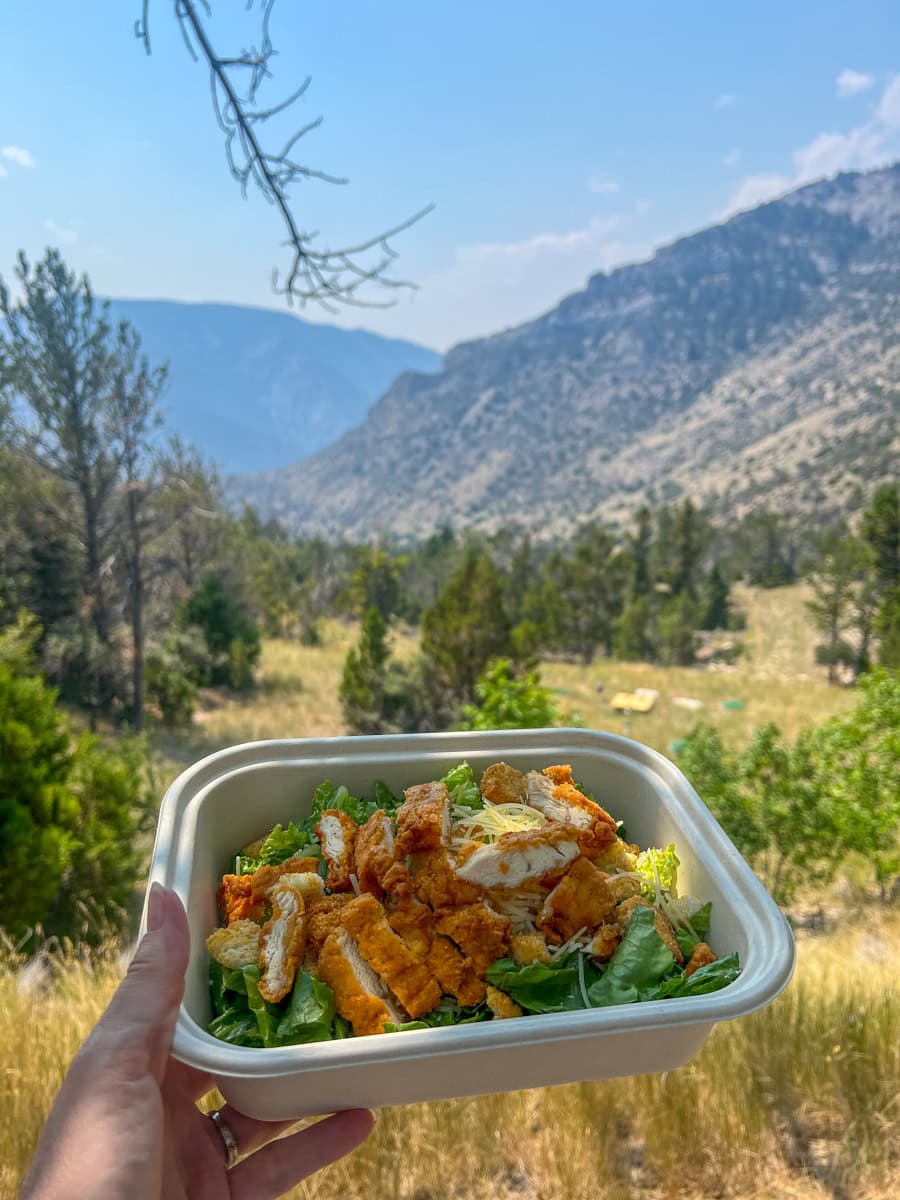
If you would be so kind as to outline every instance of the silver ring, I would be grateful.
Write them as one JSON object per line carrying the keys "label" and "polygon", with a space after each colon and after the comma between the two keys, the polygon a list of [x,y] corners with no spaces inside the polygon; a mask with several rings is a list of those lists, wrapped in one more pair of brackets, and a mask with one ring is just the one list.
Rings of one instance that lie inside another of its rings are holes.
{"label": "silver ring", "polygon": [[231,1129],[224,1119],[220,1110],[215,1110],[208,1113],[221,1138],[226,1151],[226,1169],[230,1169],[235,1166],[240,1156],[237,1142]]}

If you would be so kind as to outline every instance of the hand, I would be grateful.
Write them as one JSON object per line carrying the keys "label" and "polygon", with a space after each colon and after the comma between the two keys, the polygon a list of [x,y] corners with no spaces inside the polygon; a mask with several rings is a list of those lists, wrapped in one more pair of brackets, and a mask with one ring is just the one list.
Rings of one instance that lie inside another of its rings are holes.
{"label": "hand", "polygon": [[21,1194],[23,1200],[193,1200],[273,1200],[302,1178],[353,1150],[371,1131],[374,1116],[366,1110],[343,1111],[289,1137],[274,1140],[295,1122],[261,1122],[245,1116],[228,1105],[221,1110],[243,1158],[229,1171],[225,1146],[213,1121],[196,1107],[196,1101],[213,1087],[213,1079],[169,1057],[189,953],[189,936],[185,913],[176,894],[154,884],[149,895],[147,930],[125,977],[101,1019],[73,1061],[43,1131]]}

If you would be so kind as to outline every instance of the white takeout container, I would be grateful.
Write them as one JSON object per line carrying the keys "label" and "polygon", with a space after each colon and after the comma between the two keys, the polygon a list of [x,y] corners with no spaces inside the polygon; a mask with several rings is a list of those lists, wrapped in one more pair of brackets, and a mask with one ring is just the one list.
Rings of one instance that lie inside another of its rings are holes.
{"label": "white takeout container", "polygon": [[[186,907],[191,933],[191,953],[174,1042],[175,1057],[212,1075],[225,1098],[242,1112],[260,1119],[290,1119],[360,1106],[378,1107],[668,1070],[685,1063],[698,1051],[715,1022],[741,1017],[771,1002],[789,982],[795,962],[794,940],[784,917],[676,766],[660,754],[630,739],[583,729],[538,730],[265,741],[236,746],[211,755],[182,773],[167,791],[161,807],[150,878],[176,890]],[[523,770],[564,762],[614,817],[625,822],[628,839],[644,847],[675,842],[680,860],[679,892],[714,901],[710,943],[719,956],[738,951],[743,970],[737,982],[709,995],[270,1049],[239,1048],[215,1039],[204,1029],[212,1017],[205,938],[217,926],[216,887],[236,851],[280,822],[306,817],[315,787],[325,778],[368,796],[378,778],[394,791],[437,778],[464,758],[477,774],[497,759]]]}

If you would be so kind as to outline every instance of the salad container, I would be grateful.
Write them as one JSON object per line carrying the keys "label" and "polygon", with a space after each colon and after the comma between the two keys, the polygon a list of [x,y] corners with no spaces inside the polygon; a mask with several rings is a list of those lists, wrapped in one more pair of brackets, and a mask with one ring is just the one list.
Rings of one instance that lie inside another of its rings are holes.
{"label": "salad container", "polygon": [[[168,789],[161,806],[150,877],[179,893],[190,924],[191,953],[173,1047],[176,1058],[212,1075],[225,1098],[242,1112],[263,1120],[291,1119],[359,1106],[380,1107],[674,1069],[695,1055],[716,1022],[742,1017],[771,1002],[788,983],[796,960],[793,939],[785,918],[677,767],[662,755],[632,740],[583,728],[263,741],[240,745],[210,755],[182,773]],[[575,776],[614,817],[624,822],[629,840],[644,848],[675,843],[680,862],[678,892],[712,902],[711,947],[720,957],[737,950],[743,970],[738,979],[722,990],[705,995],[257,1050],[224,1043],[205,1031],[212,1016],[205,939],[217,925],[216,887],[237,851],[278,824],[307,817],[314,789],[326,778],[365,796],[379,778],[398,794],[407,786],[437,779],[465,758],[478,775],[498,759],[523,771],[570,762]]]}

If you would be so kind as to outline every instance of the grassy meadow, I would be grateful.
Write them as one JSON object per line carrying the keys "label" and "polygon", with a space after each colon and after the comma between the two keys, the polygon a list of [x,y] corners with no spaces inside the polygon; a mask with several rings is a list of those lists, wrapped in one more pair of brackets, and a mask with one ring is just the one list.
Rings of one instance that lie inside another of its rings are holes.
{"label": "grassy meadow", "polygon": [[[888,1200],[900,1193],[900,914],[877,905],[849,877],[836,883],[827,897],[827,929],[800,933],[798,976],[775,1005],[740,1022],[719,1026],[694,1062],[676,1072],[384,1111],[367,1145],[289,1193],[299,1200],[494,1200],[705,1200],[715,1198],[742,1200]],[[665,752],[701,718],[717,724],[728,741],[743,741],[765,720],[775,720],[789,736],[853,705],[853,692],[829,687],[814,660],[801,589],[741,593],[749,627],[740,636],[748,651],[732,668],[674,669],[599,660],[589,667],[557,662],[542,665],[542,677],[586,725],[629,734]],[[120,959],[114,948],[98,962],[55,950],[30,967],[0,953],[0,1061],[0,1123],[5,1132],[0,1164],[0,1200],[13,1197],[68,1060],[97,1017],[120,975]],[[156,734],[165,779],[198,756],[230,743],[259,738],[343,733],[337,687],[344,656],[357,637],[357,628],[330,623],[318,647],[271,641],[264,644],[258,693],[245,701],[206,695],[189,735]],[[661,695],[652,713],[628,718],[613,713],[608,702],[615,691],[653,686]],[[404,655],[415,650],[413,638],[395,633],[395,649]],[[681,695],[703,702],[694,712],[673,703]],[[743,709],[724,708],[724,700],[742,700]]]}

